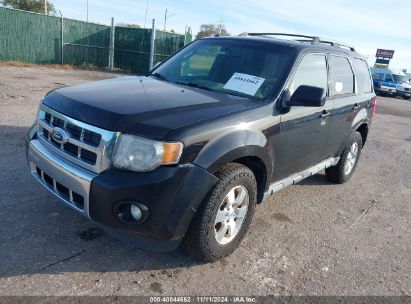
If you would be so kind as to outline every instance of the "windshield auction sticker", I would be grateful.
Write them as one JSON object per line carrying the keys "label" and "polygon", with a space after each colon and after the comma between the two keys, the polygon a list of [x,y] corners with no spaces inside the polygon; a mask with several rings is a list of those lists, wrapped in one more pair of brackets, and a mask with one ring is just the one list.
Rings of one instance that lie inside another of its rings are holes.
{"label": "windshield auction sticker", "polygon": [[229,90],[235,91],[249,95],[254,96],[265,80],[266,79],[246,74],[238,73],[234,73],[233,75],[225,85],[223,88]]}

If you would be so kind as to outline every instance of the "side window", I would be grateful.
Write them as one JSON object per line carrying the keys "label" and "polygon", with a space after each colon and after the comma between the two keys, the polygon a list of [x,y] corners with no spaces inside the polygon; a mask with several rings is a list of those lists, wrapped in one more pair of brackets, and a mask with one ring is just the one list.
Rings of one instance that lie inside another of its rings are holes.
{"label": "side window", "polygon": [[393,79],[391,75],[390,74],[386,74],[384,80],[385,81],[389,82],[393,82]]}
{"label": "side window", "polygon": [[353,93],[354,91],[354,75],[350,64],[347,58],[343,57],[335,56],[330,56],[330,60],[332,73],[331,82],[331,87],[332,95],[335,96]]}
{"label": "side window", "polygon": [[327,89],[327,66],[326,59],[325,55],[315,54],[311,54],[313,55],[308,55],[303,58],[298,68],[290,85],[289,90],[290,96],[297,90],[299,86],[304,85],[313,86],[317,87],[324,88],[324,96],[326,95]]}
{"label": "side window", "polygon": [[357,83],[357,85],[359,93],[368,93],[372,91],[372,87],[370,74],[367,63],[363,60],[354,58],[356,59],[353,60],[353,64],[356,75]]}

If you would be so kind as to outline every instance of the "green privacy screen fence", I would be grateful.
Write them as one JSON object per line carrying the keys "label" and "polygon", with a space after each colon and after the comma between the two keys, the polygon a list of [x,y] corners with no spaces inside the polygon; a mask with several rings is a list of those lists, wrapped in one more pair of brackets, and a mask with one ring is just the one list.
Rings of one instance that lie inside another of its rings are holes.
{"label": "green privacy screen fence", "polygon": [[[48,16],[0,7],[0,61],[17,61],[40,64],[55,64],[88,65],[102,67],[109,67],[111,33],[114,33],[113,45],[114,49],[112,68],[137,73],[143,73],[149,70],[152,30],[135,28],[115,27],[114,31],[108,26],[52,16]],[[161,61],[192,40],[190,32],[183,35],[156,30],[154,45],[154,63]]]}

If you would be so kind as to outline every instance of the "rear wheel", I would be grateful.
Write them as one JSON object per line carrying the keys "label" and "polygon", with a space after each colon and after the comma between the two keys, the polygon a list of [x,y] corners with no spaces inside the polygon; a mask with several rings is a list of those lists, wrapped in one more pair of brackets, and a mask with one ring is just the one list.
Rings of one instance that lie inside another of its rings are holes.
{"label": "rear wheel", "polygon": [[362,143],[362,138],[360,132],[354,132],[350,137],[344,150],[337,165],[330,167],[325,170],[327,178],[331,181],[337,183],[343,183],[349,180],[353,174],[356,168],[361,153]]}
{"label": "rear wheel", "polygon": [[183,241],[183,245],[186,250],[192,254],[205,261],[214,261],[230,254],[237,248],[247,232],[253,216],[256,204],[257,190],[257,185],[254,175],[250,169],[242,165],[234,163],[231,163],[224,166],[217,174],[219,180],[211,192],[195,215]]}

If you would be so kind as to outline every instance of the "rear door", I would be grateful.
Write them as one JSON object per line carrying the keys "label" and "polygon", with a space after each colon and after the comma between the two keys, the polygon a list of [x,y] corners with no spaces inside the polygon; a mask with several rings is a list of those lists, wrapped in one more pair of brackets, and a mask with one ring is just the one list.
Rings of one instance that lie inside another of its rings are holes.
{"label": "rear door", "polygon": [[365,105],[366,100],[358,96],[355,89],[355,77],[351,61],[346,55],[330,55],[329,60],[331,73],[331,83],[330,94],[334,104],[333,117],[333,123],[332,130],[327,149],[327,154],[333,155],[337,155],[345,143],[345,142],[351,131],[353,120],[357,112],[361,110]]}
{"label": "rear door", "polygon": [[366,117],[372,117],[373,106],[375,101],[375,94],[373,89],[372,80],[372,76],[368,65],[366,61],[360,58],[353,58],[352,63],[354,70],[356,82],[356,91],[358,98],[357,102],[360,106],[356,111],[355,109],[354,114],[358,119],[363,117],[365,113],[361,113],[362,111],[366,111]]}
{"label": "rear door", "polygon": [[[308,168],[322,161],[324,157],[323,152],[330,130],[332,119],[331,113],[333,105],[331,101],[326,100],[324,107],[309,107],[295,106],[291,107],[289,111],[281,116],[280,131],[280,144],[274,148],[276,154],[273,181],[277,181],[290,175]],[[299,86],[306,85],[319,87],[325,90],[324,97],[327,98],[328,90],[328,71],[326,54],[307,54],[301,60],[288,88],[288,95],[291,96]]]}

